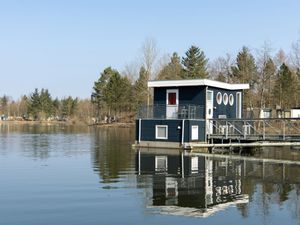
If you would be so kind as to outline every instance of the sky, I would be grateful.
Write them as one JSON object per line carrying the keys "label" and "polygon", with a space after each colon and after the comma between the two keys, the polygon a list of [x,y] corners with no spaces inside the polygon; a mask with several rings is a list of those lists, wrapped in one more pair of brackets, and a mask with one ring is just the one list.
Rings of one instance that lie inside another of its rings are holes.
{"label": "sky", "polygon": [[122,72],[126,66],[140,58],[142,44],[149,38],[156,41],[160,55],[171,54],[175,51],[182,57],[191,45],[196,45],[202,50],[210,61],[228,53],[236,55],[243,45],[253,50],[261,48],[266,41],[271,43],[273,50],[283,49],[286,53],[290,50],[291,44],[300,38],[300,0],[253,0],[249,1],[237,0],[132,0],[48,0],[0,0],[0,96],[7,95],[16,100],[22,95],[32,93],[35,88],[47,88],[53,97],[61,98],[69,96],[84,98],[90,97],[94,83],[106,67],[110,66]]}

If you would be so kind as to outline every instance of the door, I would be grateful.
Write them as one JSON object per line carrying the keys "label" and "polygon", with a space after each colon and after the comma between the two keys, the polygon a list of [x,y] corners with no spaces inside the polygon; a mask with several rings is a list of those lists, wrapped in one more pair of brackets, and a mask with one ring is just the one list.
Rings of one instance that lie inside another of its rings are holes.
{"label": "door", "polygon": [[213,132],[213,121],[210,121],[208,120],[213,118],[213,91],[207,90],[206,93],[206,133],[208,134],[212,134]]}
{"label": "door", "polygon": [[179,104],[178,95],[178,89],[169,89],[168,91],[167,89],[166,104],[166,118],[169,119],[177,119],[178,117],[178,108]]}

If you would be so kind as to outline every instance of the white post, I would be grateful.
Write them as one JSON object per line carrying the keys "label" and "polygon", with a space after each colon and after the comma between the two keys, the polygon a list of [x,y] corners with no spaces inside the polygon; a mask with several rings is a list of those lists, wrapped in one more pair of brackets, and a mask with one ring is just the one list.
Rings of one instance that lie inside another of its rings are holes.
{"label": "white post", "polygon": [[181,143],[183,146],[184,142],[184,133],[185,125],[185,121],[183,118],[182,123],[182,134]]}
{"label": "white post", "polygon": [[138,143],[140,143],[141,139],[141,119],[139,119],[139,128],[138,139]]}

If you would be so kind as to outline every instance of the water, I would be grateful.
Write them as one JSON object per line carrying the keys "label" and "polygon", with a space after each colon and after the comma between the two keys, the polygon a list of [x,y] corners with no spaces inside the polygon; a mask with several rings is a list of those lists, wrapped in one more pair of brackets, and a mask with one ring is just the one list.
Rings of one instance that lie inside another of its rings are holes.
{"label": "water", "polygon": [[134,129],[124,128],[95,128],[54,125],[23,125],[1,124],[0,129],[0,225],[71,224],[190,224],[300,224],[300,149],[267,149],[253,152],[251,156],[237,157],[185,154],[176,151],[168,152],[161,150],[155,151],[143,150],[135,152],[130,148],[134,135]]}

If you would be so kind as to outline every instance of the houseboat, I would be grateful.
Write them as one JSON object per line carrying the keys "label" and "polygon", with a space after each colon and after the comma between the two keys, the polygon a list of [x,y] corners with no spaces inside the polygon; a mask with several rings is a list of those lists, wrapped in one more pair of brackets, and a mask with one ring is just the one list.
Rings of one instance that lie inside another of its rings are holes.
{"label": "houseboat", "polygon": [[170,80],[148,81],[148,87],[153,89],[153,104],[141,108],[138,113],[136,123],[136,146],[141,147],[176,148],[187,148],[194,143],[207,143],[209,135],[213,133],[214,127],[213,119],[241,119],[243,110],[243,91],[249,88],[249,84],[233,84],[205,79],[193,79],[189,80]]}

